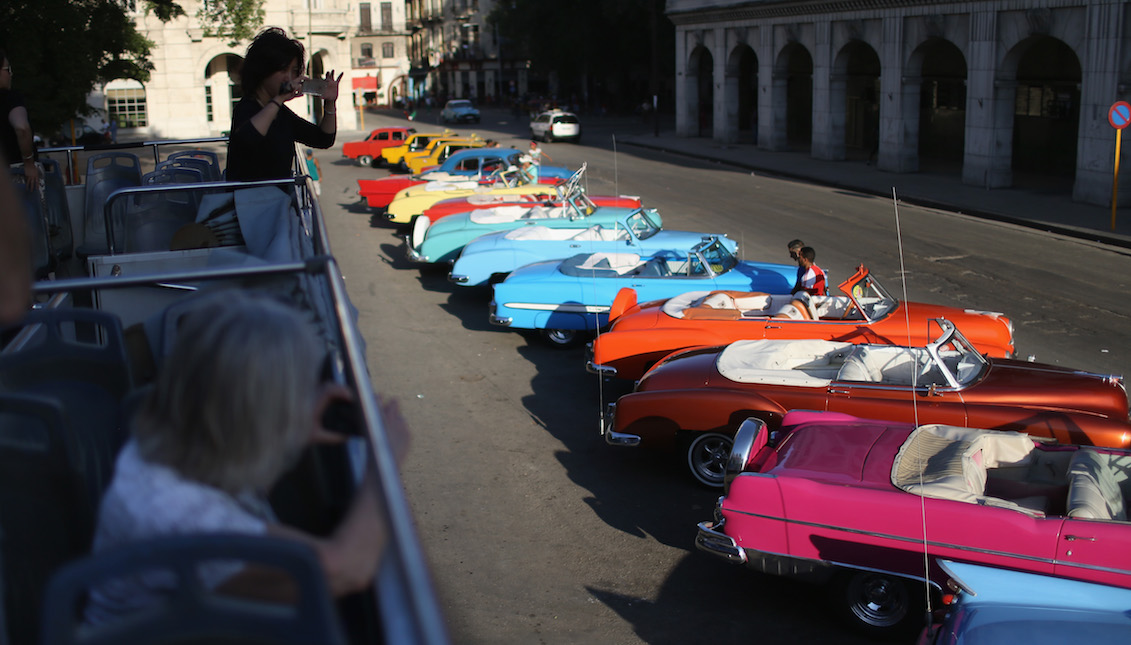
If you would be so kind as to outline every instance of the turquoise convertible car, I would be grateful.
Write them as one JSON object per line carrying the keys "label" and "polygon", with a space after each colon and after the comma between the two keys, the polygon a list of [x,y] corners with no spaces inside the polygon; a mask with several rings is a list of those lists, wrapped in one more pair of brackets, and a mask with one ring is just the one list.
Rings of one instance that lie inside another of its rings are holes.
{"label": "turquoise convertible car", "polygon": [[[662,230],[656,210],[642,209],[627,212],[625,216],[611,226],[596,223],[585,229],[559,229],[536,225],[482,235],[466,245],[453,266],[449,278],[453,283],[465,286],[483,285],[497,280],[524,265],[546,260],[559,259],[582,253],[610,252],[617,253],[633,253],[643,256],[649,256],[670,249],[687,249],[709,235],[698,232]],[[737,252],[737,243],[723,235],[718,237],[731,253]]]}
{"label": "turquoise convertible car", "polygon": [[[556,187],[560,196],[560,205],[548,206],[542,204],[526,205],[507,205],[448,216],[434,223],[426,216],[417,217],[406,241],[408,258],[415,262],[430,263],[455,262],[465,245],[484,234],[517,229],[528,226],[539,226],[554,229],[587,229],[595,225],[612,228],[639,208],[597,206],[583,191],[580,181],[587,166],[583,166],[567,182]],[[648,217],[658,227],[663,224],[658,213],[649,210]]]}
{"label": "turquoise convertible car", "polygon": [[571,346],[583,333],[592,332],[607,325],[609,311],[619,290],[626,287],[635,289],[640,301],[670,298],[689,291],[708,290],[762,291],[768,293],[788,293],[796,276],[796,267],[791,265],[739,261],[728,249],[723,237],[709,236],[689,250],[665,250],[647,257],[632,253],[582,253],[566,259],[535,263],[519,268],[494,287],[489,319],[491,323],[516,329],[539,330],[552,345]]}

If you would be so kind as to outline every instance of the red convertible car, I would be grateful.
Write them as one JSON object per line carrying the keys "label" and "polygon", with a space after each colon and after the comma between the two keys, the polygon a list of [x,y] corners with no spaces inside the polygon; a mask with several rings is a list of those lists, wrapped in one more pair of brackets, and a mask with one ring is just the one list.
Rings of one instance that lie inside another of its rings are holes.
{"label": "red convertible car", "polygon": [[1090,374],[1057,366],[984,357],[949,320],[933,320],[937,339],[921,348],[818,340],[742,340],[727,346],[686,350],[661,361],[639,381],[636,390],[608,406],[601,429],[608,444],[660,448],[680,447],[693,476],[704,485],[718,486],[723,483],[723,468],[736,427],[747,417],[758,417],[775,430],[788,410],[824,410],[902,422],[937,423],[1025,432],[1067,443],[1126,448],[1131,444],[1127,393],[1120,377]]}
{"label": "red convertible car", "polygon": [[930,341],[929,319],[945,318],[954,322],[981,351],[996,357],[1011,357],[1014,351],[1013,328],[1010,319],[999,313],[896,300],[862,264],[852,276],[839,285],[842,296],[815,296],[799,304],[789,295],[693,292],[668,300],[636,304],[636,294],[629,288],[619,294],[610,313],[611,328],[593,341],[589,371],[630,380],[638,380],[653,363],[674,351],[699,346],[714,346],[747,339],[820,339],[859,343],[922,345]]}
{"label": "red convertible car", "polygon": [[762,572],[831,584],[834,607],[854,625],[876,636],[910,632],[923,625],[927,595],[936,600],[947,577],[938,560],[960,561],[1127,588],[1131,585],[1131,527],[1125,510],[1131,495],[1131,451],[1055,444],[1022,434],[942,425],[917,425],[863,419],[836,413],[793,412],[783,421],[783,438],[774,445],[769,427],[755,418],[741,425],[726,467],[726,488],[716,507],[714,520],[698,524],[697,548]]}

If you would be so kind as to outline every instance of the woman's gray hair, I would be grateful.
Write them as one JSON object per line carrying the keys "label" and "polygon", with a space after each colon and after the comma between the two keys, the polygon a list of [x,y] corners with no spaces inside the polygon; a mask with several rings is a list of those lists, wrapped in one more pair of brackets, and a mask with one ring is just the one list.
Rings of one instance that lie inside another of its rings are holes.
{"label": "woman's gray hair", "polygon": [[317,333],[297,310],[269,297],[237,291],[226,291],[204,296],[179,322],[176,339],[151,392],[138,414],[134,434],[143,458],[171,467],[183,476],[232,493],[250,490],[265,491],[296,459],[310,435],[325,350]]}

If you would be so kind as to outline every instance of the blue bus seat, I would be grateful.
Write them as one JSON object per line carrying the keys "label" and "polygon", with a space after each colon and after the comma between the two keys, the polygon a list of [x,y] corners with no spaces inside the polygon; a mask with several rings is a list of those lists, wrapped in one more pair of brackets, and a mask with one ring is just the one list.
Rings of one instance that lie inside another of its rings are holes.
{"label": "blue bus seat", "polygon": [[[92,155],[87,162],[84,215],[84,242],[75,252],[83,258],[93,255],[107,254],[109,250],[104,208],[107,197],[117,190],[125,187],[141,185],[141,171],[139,157],[131,153],[109,151]],[[115,236],[120,236],[121,227],[117,227]],[[120,202],[120,208],[124,208],[124,202]],[[120,242],[116,238],[115,245]]]}
{"label": "blue bus seat", "polygon": [[[262,645],[345,645],[346,640],[320,565],[312,549],[298,541],[272,537],[237,535],[194,535],[159,538],[108,550],[66,566],[50,581],[42,614],[42,645],[144,645],[202,643],[254,643]],[[81,608],[90,591],[105,582],[144,574],[168,580],[170,589],[160,603],[95,626],[84,626]],[[278,574],[298,596],[291,601],[273,601],[227,595],[205,587],[197,573],[202,564],[216,561],[239,561]]]}

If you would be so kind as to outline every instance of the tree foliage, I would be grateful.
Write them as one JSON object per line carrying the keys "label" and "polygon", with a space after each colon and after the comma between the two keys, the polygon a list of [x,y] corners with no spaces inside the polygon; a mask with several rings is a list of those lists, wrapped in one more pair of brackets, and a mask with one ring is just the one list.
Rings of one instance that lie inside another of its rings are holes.
{"label": "tree foliage", "polygon": [[[265,0],[209,0],[196,12],[196,17],[204,26],[206,35],[212,37],[225,37],[232,46],[242,41],[250,40],[262,27],[265,17],[263,6]],[[145,0],[147,9],[164,22],[186,15],[179,0]]]}
{"label": "tree foliage", "polygon": [[235,46],[240,42],[252,39],[263,25],[265,17],[263,6],[264,0],[213,0],[204,5],[196,14],[205,26],[205,35],[215,37],[227,37],[229,46]]}
{"label": "tree foliage", "polygon": [[138,32],[119,0],[5,0],[0,6],[0,48],[4,49],[13,68],[13,87],[24,95],[33,126],[39,132],[50,134],[75,115],[92,113],[85,99],[96,85],[117,78],[131,78],[145,82],[153,68],[149,60],[153,44]]}
{"label": "tree foliage", "polygon": [[526,58],[531,61],[532,75],[538,78],[556,74],[563,100],[575,95],[578,99],[622,109],[637,105],[655,92],[663,93],[665,84],[674,76],[674,27],[664,14],[665,0],[573,0],[567,3],[538,0],[510,0],[497,3],[487,21],[498,30],[505,59]]}
{"label": "tree foliage", "polygon": [[[97,85],[124,77],[146,83],[154,67],[149,60],[154,44],[138,31],[124,0],[0,0],[0,48],[6,52],[14,70],[13,87],[25,97],[33,127],[37,132],[50,136],[75,116],[92,114],[96,110],[87,104],[87,97]],[[234,42],[252,37],[264,21],[263,0],[212,0],[199,17],[209,35],[221,34]],[[143,0],[145,10],[164,22],[186,16],[183,6],[177,0]]]}

